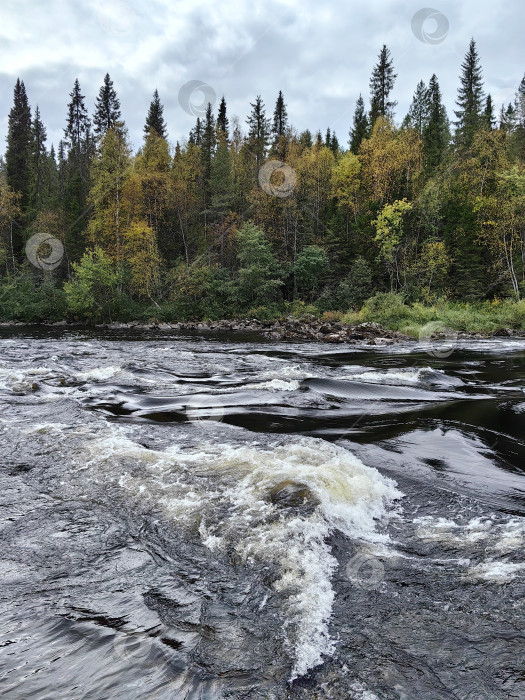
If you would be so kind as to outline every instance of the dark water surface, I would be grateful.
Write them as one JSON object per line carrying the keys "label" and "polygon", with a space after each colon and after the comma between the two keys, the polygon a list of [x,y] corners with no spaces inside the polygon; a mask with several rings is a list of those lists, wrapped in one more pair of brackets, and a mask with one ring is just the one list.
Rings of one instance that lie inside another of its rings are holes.
{"label": "dark water surface", "polygon": [[270,342],[252,336],[72,332],[24,328],[0,331],[0,549],[0,697],[12,699],[201,699],[488,700],[525,699],[525,342],[509,340],[461,341],[451,355],[408,344],[385,348]]}

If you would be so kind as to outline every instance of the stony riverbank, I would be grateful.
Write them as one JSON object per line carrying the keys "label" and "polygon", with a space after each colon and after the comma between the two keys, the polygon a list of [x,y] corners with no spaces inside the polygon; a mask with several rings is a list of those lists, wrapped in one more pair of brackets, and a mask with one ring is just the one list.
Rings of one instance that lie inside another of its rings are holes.
{"label": "stony riverbank", "polygon": [[[318,341],[337,344],[346,343],[377,345],[390,345],[400,342],[415,341],[414,337],[406,335],[398,331],[390,330],[375,322],[366,322],[358,324],[347,324],[341,321],[330,322],[313,317],[305,320],[289,317],[281,320],[235,319],[227,319],[215,321],[154,322],[146,323],[139,321],[105,323],[95,325],[97,329],[148,331],[183,331],[246,332],[259,333],[270,339],[290,341],[301,340]],[[509,338],[525,338],[525,330],[505,328],[486,333],[458,332],[446,328],[440,324],[436,324],[436,328],[424,333],[426,339],[433,338],[466,339]],[[85,323],[64,321],[36,324],[49,327],[86,328]],[[0,322],[0,327],[22,327],[33,325],[20,322]]]}

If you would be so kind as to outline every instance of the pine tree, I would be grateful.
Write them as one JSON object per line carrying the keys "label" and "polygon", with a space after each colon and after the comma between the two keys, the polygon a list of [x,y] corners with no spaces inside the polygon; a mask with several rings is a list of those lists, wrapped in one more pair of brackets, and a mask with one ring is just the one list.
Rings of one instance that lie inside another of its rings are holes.
{"label": "pine tree", "polygon": [[144,128],[144,133],[146,138],[153,129],[159,137],[166,138],[167,136],[166,125],[163,116],[164,108],[160,101],[158,90],[155,89],[146,120]]}
{"label": "pine tree", "polygon": [[[18,78],[14,90],[14,104],[9,113],[6,158],[6,167],[7,183],[13,190],[21,195],[20,204],[22,213],[26,212],[30,201],[31,179],[31,161],[32,139],[31,112],[24,84]],[[16,241],[15,250],[19,249],[21,241]]]}
{"label": "pine tree", "polygon": [[403,126],[411,128],[416,130],[421,136],[428,122],[430,114],[430,93],[422,79],[417,86],[408,113],[403,122]]}
{"label": "pine tree", "polygon": [[461,84],[458,90],[458,97],[456,102],[459,108],[455,113],[457,119],[455,123],[456,129],[456,141],[459,146],[469,147],[477,130],[482,127],[485,121],[484,112],[485,99],[483,89],[482,72],[474,39],[472,39],[468,51],[462,64]]}
{"label": "pine tree", "polygon": [[121,117],[120,104],[111,80],[109,74],[106,74],[103,85],[101,86],[98,97],[96,99],[95,113],[93,119],[95,134],[99,137],[104,136],[109,128],[118,129]]}
{"label": "pine tree", "polygon": [[394,113],[393,111],[398,102],[388,100],[398,74],[394,74],[393,61],[388,48],[384,44],[378,58],[378,62],[374,68],[372,74],[370,81],[370,87],[371,93],[370,126],[372,127],[378,117],[384,117],[393,118]]}
{"label": "pine tree", "polygon": [[362,95],[360,94],[356,104],[353,120],[353,126],[350,132],[350,139],[349,143],[351,152],[357,155],[360,146],[363,139],[367,138],[369,134],[369,126],[368,117],[365,108],[365,104]]}
{"label": "pine tree", "polygon": [[32,126],[32,183],[31,202],[33,209],[37,210],[42,207],[45,198],[46,176],[48,163],[47,162],[47,152],[45,143],[47,138],[46,130],[40,116],[40,112],[38,106],[36,106]]}
{"label": "pine tree", "polygon": [[247,141],[248,150],[253,156],[255,161],[255,165],[257,172],[262,165],[265,157],[270,135],[270,124],[265,113],[265,106],[260,96],[257,96],[255,103],[249,103],[253,110],[247,120],[248,128],[248,143]]}
{"label": "pine tree", "polygon": [[225,135],[226,139],[230,138],[229,137],[229,121],[227,117],[227,109],[226,102],[224,96],[223,96],[220,103],[217,120],[217,130]]}
{"label": "pine tree", "polygon": [[432,169],[438,166],[442,160],[450,139],[450,135],[446,110],[442,102],[441,92],[436,75],[434,73],[429,81],[428,94],[429,107],[428,119],[423,131],[423,155],[427,169]]}

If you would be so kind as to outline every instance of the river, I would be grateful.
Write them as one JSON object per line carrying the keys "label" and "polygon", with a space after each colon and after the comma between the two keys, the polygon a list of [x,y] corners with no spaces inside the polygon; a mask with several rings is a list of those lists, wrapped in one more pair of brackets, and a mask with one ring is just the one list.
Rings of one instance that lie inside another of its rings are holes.
{"label": "river", "polygon": [[446,351],[410,343],[381,347],[279,342],[248,334],[66,330],[21,327],[0,330],[0,511],[2,518],[0,576],[0,695],[7,699],[197,699],[494,700],[525,697],[525,342],[516,340],[462,340]]}

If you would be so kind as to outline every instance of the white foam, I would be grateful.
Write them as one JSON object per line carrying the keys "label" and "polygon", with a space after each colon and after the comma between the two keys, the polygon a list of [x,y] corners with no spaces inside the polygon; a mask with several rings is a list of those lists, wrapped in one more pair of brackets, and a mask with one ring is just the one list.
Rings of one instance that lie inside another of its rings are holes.
{"label": "white foam", "polygon": [[247,384],[242,387],[242,390],[259,390],[282,391],[296,391],[299,387],[301,383],[297,380],[285,380],[276,378],[269,381],[259,383]]}
{"label": "white foam", "polygon": [[504,583],[514,579],[518,576],[520,572],[525,571],[525,562],[515,563],[504,561],[488,561],[479,564],[471,568],[468,573],[475,578],[481,578],[485,580],[492,581],[499,583]]}
{"label": "white foam", "polygon": [[425,367],[414,369],[396,369],[374,370],[368,370],[354,371],[341,377],[341,379],[355,380],[373,383],[381,383],[399,385],[415,385],[421,382],[423,378],[435,373],[437,370],[433,370],[429,367]]}
{"label": "white foam", "polygon": [[525,520],[511,517],[497,523],[492,517],[484,518],[477,517],[464,524],[459,524],[454,521],[443,518],[435,518],[431,516],[413,519],[416,526],[416,534],[423,540],[440,542],[458,547],[469,547],[475,544],[481,543],[487,548],[499,552],[510,552],[522,549],[525,545]]}
{"label": "white foam", "polygon": [[77,379],[84,381],[103,381],[112,377],[122,372],[122,366],[108,366],[106,367],[97,367],[90,370],[83,371],[76,374]]}
{"label": "white foam", "polygon": [[[330,581],[337,563],[326,540],[331,531],[338,529],[353,538],[386,543],[389,537],[376,531],[378,522],[386,516],[394,500],[402,496],[392,480],[384,477],[375,469],[366,466],[348,450],[315,438],[298,438],[279,445],[267,446],[202,445],[193,450],[185,450],[177,445],[161,451],[150,450],[129,440],[121,429],[103,439],[90,440],[87,446],[92,456],[90,463],[108,468],[120,485],[134,498],[150,501],[183,527],[198,528],[203,545],[215,552],[234,548],[247,567],[272,563],[278,567],[280,573],[272,588],[287,600],[283,608],[288,649],[294,661],[292,678],[300,676],[321,662],[323,655],[331,655],[335,648],[328,629],[335,594]],[[318,503],[317,507],[301,514],[273,504],[268,497],[270,490],[286,479],[307,486]],[[145,468],[138,476],[130,474],[130,460],[139,460]]]}

